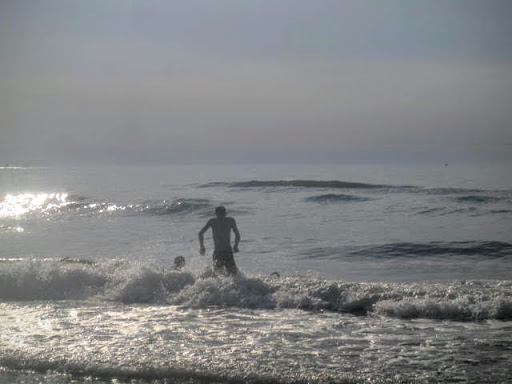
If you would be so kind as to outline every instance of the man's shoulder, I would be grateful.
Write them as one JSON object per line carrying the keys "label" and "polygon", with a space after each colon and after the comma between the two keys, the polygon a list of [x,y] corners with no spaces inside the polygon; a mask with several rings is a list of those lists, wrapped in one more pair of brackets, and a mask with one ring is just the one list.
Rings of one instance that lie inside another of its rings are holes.
{"label": "man's shoulder", "polygon": [[227,216],[219,220],[219,219],[215,217],[208,220],[208,225],[214,225],[218,223],[225,223],[232,224],[236,223],[235,219],[233,217],[229,217]]}

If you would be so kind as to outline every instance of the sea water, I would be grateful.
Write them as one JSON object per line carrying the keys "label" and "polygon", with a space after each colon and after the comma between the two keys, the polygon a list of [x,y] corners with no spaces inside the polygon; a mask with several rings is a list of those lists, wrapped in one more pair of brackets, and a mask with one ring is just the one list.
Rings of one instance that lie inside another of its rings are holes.
{"label": "sea water", "polygon": [[[505,383],[512,382],[512,180],[509,165],[184,165],[164,166],[0,167],[0,383]],[[217,276],[211,272],[211,233],[206,236],[207,256],[199,256],[197,233],[221,203],[236,220],[243,238],[236,259],[240,272],[236,277]],[[182,271],[173,270],[173,259],[184,255],[187,264]]]}

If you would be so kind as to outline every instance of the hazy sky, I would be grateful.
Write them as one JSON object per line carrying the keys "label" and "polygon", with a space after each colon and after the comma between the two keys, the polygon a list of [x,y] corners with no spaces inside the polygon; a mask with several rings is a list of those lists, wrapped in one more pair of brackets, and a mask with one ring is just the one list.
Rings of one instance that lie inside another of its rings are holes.
{"label": "hazy sky", "polygon": [[453,160],[512,159],[512,0],[288,0],[0,0],[0,162],[46,163],[188,161],[326,161]]}

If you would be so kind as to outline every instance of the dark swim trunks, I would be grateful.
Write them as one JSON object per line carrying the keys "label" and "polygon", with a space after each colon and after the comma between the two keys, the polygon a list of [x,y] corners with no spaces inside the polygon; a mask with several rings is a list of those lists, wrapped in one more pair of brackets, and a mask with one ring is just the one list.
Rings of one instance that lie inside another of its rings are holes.
{"label": "dark swim trunks", "polygon": [[213,266],[215,271],[231,275],[237,275],[237,267],[235,263],[232,250],[227,250],[219,251],[215,250],[213,254]]}

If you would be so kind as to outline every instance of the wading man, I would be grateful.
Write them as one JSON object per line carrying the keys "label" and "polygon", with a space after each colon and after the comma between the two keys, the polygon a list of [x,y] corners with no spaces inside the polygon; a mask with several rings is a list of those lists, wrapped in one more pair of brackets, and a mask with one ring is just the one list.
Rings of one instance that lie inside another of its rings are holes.
{"label": "wading man", "polygon": [[[200,252],[201,256],[205,254],[204,239],[204,233],[210,228],[212,228],[212,232],[214,245],[213,260],[213,267],[215,271],[231,275],[235,275],[237,272],[237,268],[233,254],[239,252],[238,247],[240,240],[240,235],[234,218],[226,216],[226,210],[224,206],[220,206],[215,209],[216,217],[209,220],[199,233]],[[233,248],[231,245],[231,231],[233,231],[235,235],[235,240]]]}

